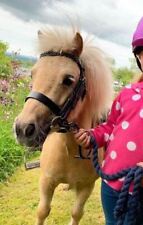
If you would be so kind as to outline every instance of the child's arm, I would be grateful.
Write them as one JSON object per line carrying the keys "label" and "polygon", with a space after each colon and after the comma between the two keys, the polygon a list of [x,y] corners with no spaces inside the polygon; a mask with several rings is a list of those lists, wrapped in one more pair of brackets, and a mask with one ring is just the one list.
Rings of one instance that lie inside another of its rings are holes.
{"label": "child's arm", "polygon": [[[143,162],[139,162],[138,164],[137,162],[137,166],[139,166],[143,168]],[[143,187],[143,179],[142,177],[141,184]]]}
{"label": "child's arm", "polygon": [[139,162],[138,164],[137,162],[137,166],[143,167],[143,162]]}
{"label": "child's arm", "polygon": [[109,139],[110,135],[111,135],[114,128],[115,125],[116,127],[116,123],[118,119],[120,114],[121,114],[121,104],[120,99],[121,95],[119,94],[116,98],[113,103],[109,114],[106,122],[101,124],[93,129],[91,129],[92,132],[97,142],[98,146],[98,147],[102,147],[105,146]]}
{"label": "child's arm", "polygon": [[109,115],[108,116],[107,122],[105,123],[100,124],[100,125],[93,129],[88,130],[81,128],[78,132],[74,133],[74,135],[76,142],[80,145],[85,148],[89,148],[90,147],[91,131],[96,140],[98,147],[104,147],[107,142],[112,132],[117,120],[119,115],[120,115],[121,110],[120,99],[120,94],[114,101],[112,105],[111,111]]}

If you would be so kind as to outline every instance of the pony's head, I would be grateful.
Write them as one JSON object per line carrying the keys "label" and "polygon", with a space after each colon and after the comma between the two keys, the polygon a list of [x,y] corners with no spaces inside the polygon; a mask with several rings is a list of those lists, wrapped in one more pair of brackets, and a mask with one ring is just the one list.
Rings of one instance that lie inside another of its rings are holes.
{"label": "pony's head", "polygon": [[[106,63],[106,59],[101,51],[88,43],[84,42],[80,33],[75,31],[61,28],[57,28],[55,29],[48,29],[42,32],[38,31],[39,43],[39,49],[41,56],[32,69],[31,73],[32,77],[32,92],[26,100],[23,110],[18,116],[15,121],[15,131],[17,139],[20,143],[32,147],[42,145],[49,131],[51,124],[51,122],[56,115],[66,116],[67,121],[77,122],[79,126],[86,127],[91,127],[92,122],[96,119],[100,117],[102,113],[105,113],[111,101],[112,89],[112,78],[110,69]],[[72,102],[68,100],[72,98]],[[85,85],[86,87],[86,94],[85,91]],[[70,106],[70,112],[68,109]]]}

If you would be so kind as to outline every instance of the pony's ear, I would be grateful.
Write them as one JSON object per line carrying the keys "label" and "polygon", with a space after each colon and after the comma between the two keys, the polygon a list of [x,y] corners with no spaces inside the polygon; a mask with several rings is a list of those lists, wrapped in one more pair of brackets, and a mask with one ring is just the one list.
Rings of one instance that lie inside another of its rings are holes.
{"label": "pony's ear", "polygon": [[83,48],[83,40],[81,35],[79,35],[81,34],[77,32],[75,36],[73,41],[74,45],[74,49],[72,51],[73,54],[77,56],[80,56],[81,53]]}

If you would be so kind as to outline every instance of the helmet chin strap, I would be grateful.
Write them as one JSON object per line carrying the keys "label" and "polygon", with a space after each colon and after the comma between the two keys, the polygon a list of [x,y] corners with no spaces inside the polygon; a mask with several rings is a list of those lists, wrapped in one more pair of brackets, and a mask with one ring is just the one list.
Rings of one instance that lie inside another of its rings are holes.
{"label": "helmet chin strap", "polygon": [[143,69],[142,69],[140,61],[136,54],[134,54],[136,59],[137,64],[140,70],[143,72]]}

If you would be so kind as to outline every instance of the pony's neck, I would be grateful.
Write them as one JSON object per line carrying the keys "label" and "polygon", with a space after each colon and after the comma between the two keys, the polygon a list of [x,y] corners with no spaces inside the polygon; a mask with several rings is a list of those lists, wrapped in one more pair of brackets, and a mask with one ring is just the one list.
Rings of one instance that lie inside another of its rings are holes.
{"label": "pony's neck", "polygon": [[80,100],[77,104],[75,109],[71,112],[69,117],[69,121],[75,122],[80,128],[85,128],[87,129],[92,127],[93,121],[93,117],[88,103],[89,103],[88,99],[85,99],[82,103]]}

